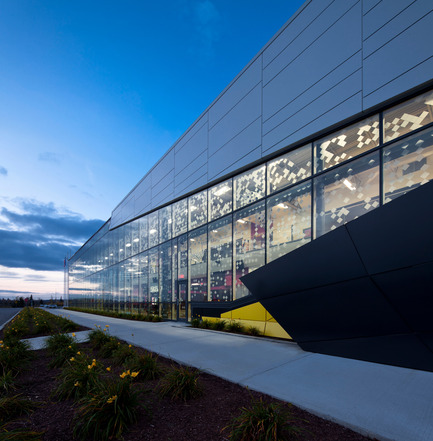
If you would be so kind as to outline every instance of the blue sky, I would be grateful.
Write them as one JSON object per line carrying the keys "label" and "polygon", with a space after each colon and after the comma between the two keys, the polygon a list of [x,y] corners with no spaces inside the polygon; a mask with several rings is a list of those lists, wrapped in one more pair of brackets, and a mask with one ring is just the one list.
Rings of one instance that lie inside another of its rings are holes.
{"label": "blue sky", "polygon": [[73,252],[110,217],[111,211],[187,128],[304,2],[299,0],[238,1],[214,0],[162,0],[155,2],[132,0],[118,1],[0,0],[0,295],[54,294],[63,292],[63,256]]}

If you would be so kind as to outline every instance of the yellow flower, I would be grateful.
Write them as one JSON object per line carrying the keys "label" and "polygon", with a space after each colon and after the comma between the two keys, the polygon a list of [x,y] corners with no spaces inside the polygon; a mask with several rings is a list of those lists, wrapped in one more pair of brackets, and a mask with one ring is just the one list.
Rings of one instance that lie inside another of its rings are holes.
{"label": "yellow flower", "polygon": [[67,347],[71,349],[72,347],[73,346],[69,346]]}
{"label": "yellow flower", "polygon": [[81,352],[79,351],[78,350],[77,355],[81,355]]}
{"label": "yellow flower", "polygon": [[75,361],[75,358],[73,357],[71,358],[70,359],[71,362]]}
{"label": "yellow flower", "polygon": [[126,372],[122,372],[124,373],[120,374],[120,378],[122,378],[122,379],[126,377],[128,374]]}
{"label": "yellow flower", "polygon": [[75,337],[77,335],[74,333],[72,333],[72,337]]}
{"label": "yellow flower", "polygon": [[111,367],[107,367],[106,369],[109,373],[111,371]]}
{"label": "yellow flower", "polygon": [[77,387],[79,386],[79,382],[77,380],[76,383],[75,382],[74,386]]}
{"label": "yellow flower", "polygon": [[129,344],[129,348],[132,348],[132,346],[133,345]]}
{"label": "yellow flower", "polygon": [[105,325],[106,328],[110,327],[108,326],[110,325]]}
{"label": "yellow flower", "polygon": [[139,372],[132,372],[131,375],[132,378],[134,378],[138,376]]}
{"label": "yellow flower", "polygon": [[94,365],[92,364],[93,365],[88,365],[88,369],[91,370],[92,369]]}
{"label": "yellow flower", "polygon": [[108,404],[110,404],[117,399],[117,395],[113,395],[115,396],[110,397],[107,401]]}

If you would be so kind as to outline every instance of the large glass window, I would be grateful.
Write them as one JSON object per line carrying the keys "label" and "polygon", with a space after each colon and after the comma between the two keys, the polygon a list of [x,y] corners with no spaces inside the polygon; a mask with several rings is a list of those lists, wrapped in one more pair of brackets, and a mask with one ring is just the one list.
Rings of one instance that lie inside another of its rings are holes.
{"label": "large glass window", "polygon": [[140,252],[144,251],[148,249],[148,220],[147,216],[143,216],[143,217],[139,219],[140,239]]}
{"label": "large glass window", "polygon": [[136,220],[131,223],[132,231],[131,230],[132,241],[132,254],[135,255],[139,253],[140,251],[140,229],[139,220]]}
{"label": "large glass window", "polygon": [[314,143],[315,167],[315,172],[320,172],[369,150],[379,145],[379,119],[377,115],[359,123],[355,124],[320,140]]}
{"label": "large glass window", "polygon": [[271,197],[267,201],[267,214],[268,218],[267,225],[267,261],[269,262],[288,253],[310,241],[311,239],[311,181],[307,182],[291,188]]}
{"label": "large glass window", "polygon": [[232,276],[233,272],[232,255],[232,216],[227,216],[208,225],[210,257],[209,267],[210,287],[210,301],[228,301],[232,300]]}
{"label": "large glass window", "polygon": [[188,208],[187,199],[183,199],[174,204],[173,205],[173,233],[174,237],[183,234],[187,232],[188,218]]}
{"label": "large glass window", "polygon": [[249,291],[241,281],[240,278],[245,275],[264,265],[265,261],[265,202],[263,201],[256,204],[234,214],[233,218],[235,247],[234,248],[234,257],[236,277],[234,299],[240,298],[249,294]]}
{"label": "large glass window", "polygon": [[163,318],[170,319],[171,317],[172,286],[172,249],[171,242],[167,242],[159,246],[160,270],[160,314]]}
{"label": "large glass window", "polygon": [[172,235],[172,206],[170,205],[163,208],[158,211],[159,215],[159,222],[160,234],[159,238],[161,243],[171,239]]}
{"label": "large glass window", "polygon": [[234,192],[234,209],[239,209],[260,199],[265,196],[265,178],[266,166],[264,165],[233,178]]}
{"label": "large glass window", "polygon": [[132,227],[131,223],[127,223],[129,224],[125,224],[123,228],[125,240],[125,257],[127,258],[131,256],[132,252]]}
{"label": "large glass window", "polygon": [[149,260],[147,252],[143,252],[145,253],[140,254],[139,258],[140,284],[140,310],[147,312],[149,309],[150,302],[149,287]]}
{"label": "large glass window", "polygon": [[383,174],[384,202],[386,203],[415,188],[426,183],[433,178],[433,130],[428,130],[418,135],[409,137],[397,143],[391,145],[383,149]]}
{"label": "large glass window", "polygon": [[311,176],[312,164],[312,150],[311,143],[303,147],[298,148],[276,159],[269,162],[267,167],[268,173],[268,194],[270,194],[296,183]]}
{"label": "large glass window", "polygon": [[148,218],[149,230],[149,248],[153,247],[159,244],[159,227],[158,216],[158,212],[154,212],[150,214],[149,214]]}
{"label": "large glass window", "polygon": [[202,227],[188,234],[189,244],[189,259],[190,265],[189,276],[191,301],[208,301],[207,284],[207,264],[208,260],[207,251],[207,227]]}
{"label": "large glass window", "polygon": [[379,151],[371,154],[315,178],[314,191],[315,238],[320,236],[358,217],[379,206]]}
{"label": "large glass window", "polygon": [[207,190],[206,190],[192,196],[188,199],[189,209],[188,207],[189,215],[189,230],[193,229],[207,223]]}
{"label": "large glass window", "polygon": [[153,248],[149,253],[149,288],[150,302],[149,309],[152,314],[159,314],[159,253],[158,248]]}
{"label": "large glass window", "polygon": [[426,125],[433,122],[433,91],[430,91],[411,100],[407,101],[388,110],[383,113],[384,123],[384,142],[387,142]]}
{"label": "large glass window", "polygon": [[214,220],[232,212],[232,181],[231,179],[213,187],[209,191],[209,216],[210,220]]}

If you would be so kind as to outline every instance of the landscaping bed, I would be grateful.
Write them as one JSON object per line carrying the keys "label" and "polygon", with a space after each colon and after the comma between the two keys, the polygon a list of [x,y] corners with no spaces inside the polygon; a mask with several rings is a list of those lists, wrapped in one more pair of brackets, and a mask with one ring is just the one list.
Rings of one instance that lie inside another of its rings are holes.
{"label": "landscaping bed", "polygon": [[[150,354],[144,350],[110,337],[107,326],[105,330],[95,329],[91,343],[77,344],[58,335],[50,344],[50,350],[30,351],[32,359],[30,363],[16,370],[15,391],[3,392],[3,396],[21,394],[33,403],[39,403],[37,408],[27,415],[9,418],[8,430],[24,429],[43,433],[38,439],[50,441],[86,440],[82,431],[74,437],[74,430],[84,426],[88,415],[82,409],[91,410],[91,401],[86,396],[86,386],[90,392],[90,397],[101,397],[101,391],[108,385],[124,388],[115,393],[110,389],[100,403],[109,412],[117,405],[132,409],[135,393],[141,406],[136,409],[136,422],[126,424],[122,435],[125,441],[153,440],[194,441],[229,440],[230,429],[222,431],[233,419],[241,414],[241,408],[250,407],[252,400],[261,404],[277,403],[279,410],[290,410],[292,425],[302,431],[295,439],[317,441],[360,441],[368,438],[282,402],[211,375],[178,365],[167,359]],[[88,376],[75,378],[67,374],[77,367]],[[172,386],[187,385],[181,392]],[[173,399],[172,394],[177,392],[179,398]],[[102,427],[106,428],[108,420],[104,420]],[[102,440],[102,435],[93,439]],[[0,363],[1,353],[5,348],[0,348]],[[94,379],[96,386],[92,386]]]}

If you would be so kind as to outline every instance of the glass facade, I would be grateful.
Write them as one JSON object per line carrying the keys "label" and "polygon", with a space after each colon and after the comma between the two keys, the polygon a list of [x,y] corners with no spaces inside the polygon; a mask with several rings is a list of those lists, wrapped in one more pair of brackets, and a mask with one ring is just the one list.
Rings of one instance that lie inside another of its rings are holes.
{"label": "glass facade", "polygon": [[114,229],[110,231],[108,221],[69,261],[69,305],[158,314],[167,319],[189,319],[190,304],[196,302],[227,302],[247,296],[249,292],[241,281],[241,277],[293,250],[431,180],[433,175],[433,92],[428,92],[306,145],[301,146],[265,163]]}

